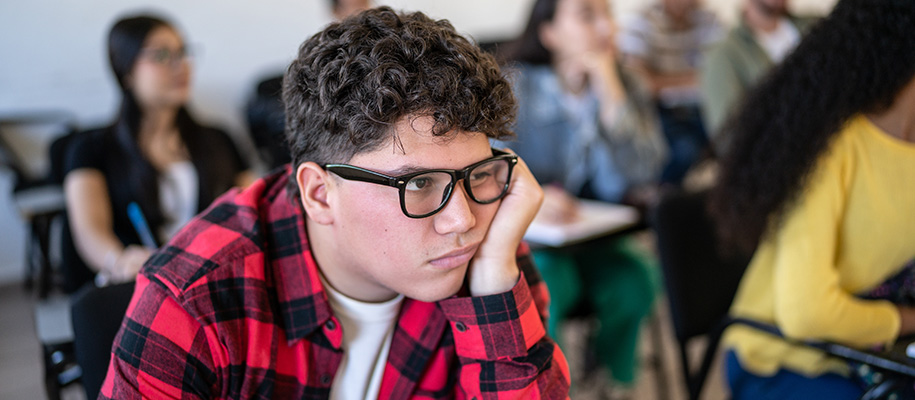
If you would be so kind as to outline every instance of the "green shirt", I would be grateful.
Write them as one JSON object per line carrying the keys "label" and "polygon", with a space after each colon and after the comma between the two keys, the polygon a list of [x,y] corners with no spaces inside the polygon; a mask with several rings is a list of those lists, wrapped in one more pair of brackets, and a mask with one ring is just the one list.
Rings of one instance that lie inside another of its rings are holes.
{"label": "green shirt", "polygon": [[[729,137],[718,133],[728,113],[741,101],[744,93],[748,90],[773,66],[773,62],[765,51],[758,43],[751,28],[742,19],[739,25],[730,30],[726,37],[707,51],[704,56],[700,70],[701,99],[704,122],[716,151],[723,155],[729,145]],[[803,34],[818,19],[812,18],[788,17],[792,24]]]}

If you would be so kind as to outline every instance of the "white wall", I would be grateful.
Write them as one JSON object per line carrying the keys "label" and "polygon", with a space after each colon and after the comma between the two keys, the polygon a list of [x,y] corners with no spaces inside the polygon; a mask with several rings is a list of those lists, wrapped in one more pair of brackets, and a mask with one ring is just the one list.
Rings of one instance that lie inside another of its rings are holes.
{"label": "white wall", "polygon": [[[299,44],[331,20],[326,0],[270,0],[258,1],[226,0],[77,0],[1,0],[0,5],[0,116],[36,110],[60,109],[73,113],[82,127],[106,123],[116,108],[116,87],[108,69],[104,45],[107,29],[120,14],[142,10],[155,10],[174,20],[195,51],[191,107],[202,120],[224,126],[242,143],[246,143],[243,115],[244,102],[259,78],[280,72],[294,55]],[[504,39],[512,36],[522,29],[531,0],[389,0],[376,2],[400,9],[421,10],[436,18],[448,18],[458,30],[482,40]],[[4,227],[0,247],[0,282],[21,278],[24,258],[24,225],[9,202],[9,175],[0,174],[0,226]],[[740,0],[706,0],[726,21],[733,21]],[[795,0],[798,9],[826,12],[835,0]],[[623,15],[646,3],[639,0],[617,0],[614,5],[618,15]]]}

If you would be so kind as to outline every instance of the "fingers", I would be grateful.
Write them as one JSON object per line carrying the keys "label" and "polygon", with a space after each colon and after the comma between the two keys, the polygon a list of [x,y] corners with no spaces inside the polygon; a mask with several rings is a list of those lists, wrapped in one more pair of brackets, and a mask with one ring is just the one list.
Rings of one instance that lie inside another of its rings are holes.
{"label": "fingers", "polygon": [[[493,223],[504,232],[510,232],[512,240],[517,239],[517,245],[539,209],[543,200],[544,194],[543,190],[527,166],[523,159],[519,158],[518,164],[514,168],[509,191],[503,199]],[[515,154],[510,148],[504,150]]]}
{"label": "fingers", "polygon": [[118,258],[116,262],[116,268],[111,274],[111,280],[115,282],[127,282],[135,279],[141,268],[151,255],[152,251],[145,247],[137,245],[128,245]]}
{"label": "fingers", "polygon": [[514,167],[508,192],[502,200],[485,237],[471,263],[468,272],[468,279],[471,295],[478,296],[503,292],[512,288],[516,284],[520,273],[515,259],[516,252],[525,232],[539,209],[543,198],[543,191],[524,161],[520,159]]}
{"label": "fingers", "polygon": [[[522,158],[519,157],[519,161],[515,168],[509,192],[507,196],[514,196],[513,200],[517,200],[526,205],[525,210],[530,212],[530,217],[533,218],[543,201],[544,197],[544,191]],[[509,148],[505,150],[515,154]]]}

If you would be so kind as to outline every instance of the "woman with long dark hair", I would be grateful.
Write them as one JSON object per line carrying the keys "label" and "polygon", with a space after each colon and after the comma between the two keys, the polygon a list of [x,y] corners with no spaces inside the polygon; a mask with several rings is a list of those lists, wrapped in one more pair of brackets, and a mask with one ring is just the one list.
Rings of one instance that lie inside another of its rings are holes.
{"label": "woman with long dark hair", "polygon": [[[517,141],[506,144],[523,157],[546,192],[538,219],[560,223],[575,218],[579,197],[615,203],[630,202],[643,207],[650,204],[665,160],[666,149],[649,96],[618,64],[614,40],[615,28],[607,0],[539,0],[534,3],[524,34],[502,54],[513,71],[514,89],[520,106],[516,125]],[[590,304],[601,323],[594,340],[598,358],[609,372],[616,387],[632,387],[636,378],[636,353],[638,333],[643,318],[651,311],[655,290],[656,263],[652,256],[638,247],[631,238],[624,237],[613,241],[585,246],[574,252],[541,249],[534,252],[536,263],[551,292],[549,333],[561,343],[559,324],[582,302]]]}
{"label": "woman with long dark hair", "polygon": [[[114,122],[108,127],[79,134],[68,151],[65,190],[69,224],[77,251],[89,268],[108,280],[117,282],[132,280],[151,252],[150,246],[161,245],[186,222],[220,194],[235,185],[243,185],[251,180],[245,163],[229,137],[222,131],[200,125],[185,108],[190,89],[190,68],[184,41],[174,27],[163,19],[150,16],[137,16],[119,20],[111,29],[108,39],[109,61],[121,92],[121,104]],[[128,218],[128,206],[135,203],[147,222],[152,243],[140,233],[145,230]]]}
{"label": "woman with long dark hair", "polygon": [[[794,52],[762,82],[724,128],[736,134],[732,150],[724,161],[719,184],[712,193],[710,208],[719,221],[722,235],[754,253],[732,307],[732,314],[775,324],[787,338],[827,340],[860,347],[889,344],[900,335],[915,333],[915,307],[900,301],[899,288],[912,294],[913,267],[904,265],[915,257],[915,30],[915,2],[908,0],[840,0],[831,14],[812,29]],[[728,378],[734,398],[857,398],[862,392],[848,366],[813,350],[791,345],[783,339],[736,325],[726,332]]]}

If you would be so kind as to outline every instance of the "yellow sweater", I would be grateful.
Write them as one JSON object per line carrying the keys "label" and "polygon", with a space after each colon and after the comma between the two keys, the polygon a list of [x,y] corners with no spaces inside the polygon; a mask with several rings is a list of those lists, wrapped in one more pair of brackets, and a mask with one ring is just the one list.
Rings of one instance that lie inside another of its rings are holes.
{"label": "yellow sweater", "polygon": [[[763,242],[755,254],[742,280],[731,310],[731,314],[776,324],[788,337],[827,340],[859,347],[892,343],[896,338],[901,320],[894,306],[886,301],[864,301],[854,295],[865,293],[890,277],[915,256],[915,145],[897,139],[880,130],[864,117],[860,116],[852,119],[820,159],[801,196],[788,210],[782,223]],[[792,346],[777,338],[736,324],[727,330],[724,342],[727,347],[735,350],[744,369],[768,377],[782,367],[811,377],[830,371],[847,374],[846,365],[813,350]]]}

